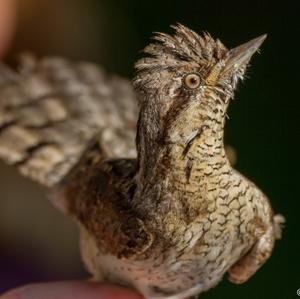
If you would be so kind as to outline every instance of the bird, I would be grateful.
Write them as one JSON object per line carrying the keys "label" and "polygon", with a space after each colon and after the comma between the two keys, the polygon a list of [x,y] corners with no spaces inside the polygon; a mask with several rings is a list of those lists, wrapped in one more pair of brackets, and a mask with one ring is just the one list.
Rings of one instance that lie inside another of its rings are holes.
{"label": "bird", "polygon": [[144,50],[144,56],[135,63],[136,74],[132,81],[108,73],[99,66],[85,62],[76,62],[59,57],[36,58],[29,55],[24,56],[17,71],[2,63],[0,67],[0,158],[18,169],[20,173],[43,185],[52,203],[67,216],[72,218],[79,226],[82,261],[95,281],[106,281],[136,289],[147,299],[181,299],[196,296],[216,286],[226,273],[230,282],[237,284],[246,282],[270,257],[276,240],[281,238],[284,216],[273,212],[269,199],[255,184],[233,168],[226,154],[224,143],[224,129],[228,106],[233,99],[238,82],[243,79],[251,58],[259,49],[267,35],[262,35],[232,49],[227,49],[219,39],[215,39],[208,33],[199,34],[181,24],[175,23],[172,34],[155,33],[153,40]]}

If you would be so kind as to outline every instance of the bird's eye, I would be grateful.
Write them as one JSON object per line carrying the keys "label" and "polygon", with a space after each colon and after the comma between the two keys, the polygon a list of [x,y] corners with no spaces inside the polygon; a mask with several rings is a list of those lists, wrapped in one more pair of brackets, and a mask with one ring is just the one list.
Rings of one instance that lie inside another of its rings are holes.
{"label": "bird's eye", "polygon": [[200,76],[198,74],[192,73],[191,74],[187,74],[183,79],[183,82],[186,87],[190,89],[194,89],[198,88],[201,82]]}

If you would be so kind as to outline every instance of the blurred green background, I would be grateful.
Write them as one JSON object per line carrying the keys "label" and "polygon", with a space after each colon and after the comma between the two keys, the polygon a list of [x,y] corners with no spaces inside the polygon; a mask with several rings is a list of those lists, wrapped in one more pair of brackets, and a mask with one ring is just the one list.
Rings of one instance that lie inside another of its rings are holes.
{"label": "blurred green background", "polygon": [[[263,33],[268,33],[268,37],[262,47],[261,55],[254,55],[247,79],[239,85],[235,100],[231,105],[226,127],[226,141],[237,150],[237,169],[254,181],[269,197],[275,210],[286,216],[287,221],[282,240],[277,243],[272,257],[250,281],[239,286],[228,283],[226,279],[214,289],[202,295],[201,299],[218,298],[259,298],[285,299],[298,298],[296,292],[300,285],[300,230],[299,217],[300,205],[299,190],[299,137],[299,107],[299,46],[300,30],[297,2],[253,1],[194,1],[157,1],[75,0],[70,1],[48,0],[19,0],[17,32],[8,56],[9,61],[24,49],[40,55],[63,55],[71,58],[91,61],[101,64],[109,71],[131,78],[134,74],[133,63],[141,55],[140,50],[148,43],[153,31],[171,32],[169,25],[178,21],[198,32],[206,30],[223,41],[227,47],[233,47]],[[19,283],[49,279],[67,279],[83,277],[87,275],[82,268],[78,251],[76,230],[71,222],[59,214],[47,201],[42,189],[29,181],[22,178],[12,169],[0,163],[0,255],[8,254],[14,262],[33,269],[32,279],[18,280],[1,288],[12,287]]]}

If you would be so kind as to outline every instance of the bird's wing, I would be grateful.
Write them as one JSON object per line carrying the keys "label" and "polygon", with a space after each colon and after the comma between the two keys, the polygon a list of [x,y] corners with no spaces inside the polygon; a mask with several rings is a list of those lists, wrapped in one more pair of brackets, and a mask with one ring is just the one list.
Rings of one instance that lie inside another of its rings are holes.
{"label": "bird's wing", "polygon": [[81,167],[75,171],[69,180],[69,183],[63,191],[63,199],[60,203],[65,211],[75,219],[89,236],[93,236],[93,241],[102,253],[116,256],[119,258],[129,258],[146,251],[151,245],[154,239],[154,235],[144,222],[142,216],[135,210],[132,200],[137,186],[135,181],[136,167],[136,159],[115,159],[96,162],[92,156],[81,163]]}
{"label": "bird's wing", "polygon": [[89,63],[77,63],[59,58],[45,58],[38,61],[28,57],[21,63],[18,73],[4,65],[0,65],[0,158],[6,162],[16,166],[22,174],[46,186],[51,187],[63,180],[77,164],[85,152],[90,146],[91,140],[99,142],[102,155],[109,158],[116,157],[135,157],[136,153],[134,144],[135,132],[135,127],[138,110],[134,94],[129,81],[116,76],[108,76],[101,68]]}

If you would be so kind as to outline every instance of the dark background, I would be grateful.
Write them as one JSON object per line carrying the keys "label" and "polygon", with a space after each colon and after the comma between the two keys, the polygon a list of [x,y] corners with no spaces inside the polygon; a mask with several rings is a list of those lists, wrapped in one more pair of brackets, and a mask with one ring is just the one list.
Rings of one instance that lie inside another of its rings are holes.
{"label": "dark background", "polygon": [[[248,79],[239,85],[236,97],[230,108],[226,129],[226,141],[237,150],[237,169],[250,178],[268,195],[276,212],[282,213],[287,219],[283,239],[276,244],[272,257],[250,281],[239,286],[228,283],[226,279],[214,289],[202,295],[202,299],[217,298],[259,298],[286,299],[297,298],[296,292],[300,285],[300,234],[299,213],[300,209],[299,188],[299,73],[299,18],[296,4],[286,1],[278,3],[263,1],[153,1],[79,0],[75,1],[43,0],[24,0],[20,3],[17,33],[7,60],[12,60],[19,51],[28,50],[39,55],[60,54],[76,59],[87,60],[99,63],[111,72],[130,77],[134,75],[133,64],[141,54],[140,50],[148,43],[153,31],[171,32],[169,25],[178,21],[198,32],[206,30],[223,41],[227,47],[232,47],[264,33],[268,33],[268,37],[262,47],[261,54],[253,57],[252,66],[248,71]],[[86,277],[79,258],[76,230],[71,223],[51,207],[41,189],[34,184],[22,178],[11,168],[0,163],[0,276],[0,291],[22,284],[35,281]]]}

